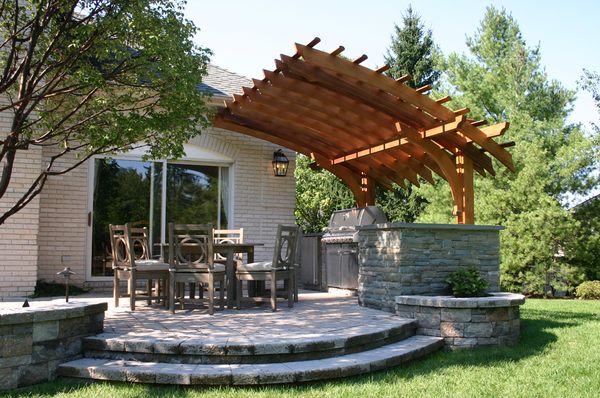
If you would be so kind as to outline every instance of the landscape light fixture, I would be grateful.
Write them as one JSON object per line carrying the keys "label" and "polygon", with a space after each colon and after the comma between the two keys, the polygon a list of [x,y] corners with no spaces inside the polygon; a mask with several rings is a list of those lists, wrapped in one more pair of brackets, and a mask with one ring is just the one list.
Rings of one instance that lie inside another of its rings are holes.
{"label": "landscape light fixture", "polygon": [[76,273],[72,271],[71,272],[70,267],[65,267],[62,271],[58,272],[57,271],[57,275],[62,275],[65,279],[65,301],[68,302],[69,300],[69,282],[70,276],[75,274]]}

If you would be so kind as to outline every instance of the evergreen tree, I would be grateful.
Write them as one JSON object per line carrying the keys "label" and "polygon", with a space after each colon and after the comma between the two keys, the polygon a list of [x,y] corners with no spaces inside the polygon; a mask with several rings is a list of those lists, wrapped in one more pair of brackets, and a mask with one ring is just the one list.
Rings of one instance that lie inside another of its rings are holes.
{"label": "evergreen tree", "polygon": [[[471,108],[470,117],[496,122],[506,120],[510,122],[510,128],[504,137],[504,141],[516,141],[516,146],[511,149],[517,172],[513,174],[496,161],[496,177],[475,180],[475,213],[477,223],[503,225],[507,228],[501,233],[502,283],[505,289],[535,292],[547,291],[549,285],[568,287],[578,282],[582,275],[574,266],[573,256],[557,256],[573,237],[578,224],[571,214],[560,205],[568,195],[587,193],[598,181],[592,172],[597,162],[597,138],[586,136],[579,126],[565,124],[574,99],[574,93],[557,82],[548,79],[540,62],[539,47],[529,48],[522,37],[518,24],[506,11],[489,7],[475,35],[466,41],[471,55],[449,55],[447,75],[454,106]],[[451,196],[446,184],[440,184],[435,189],[425,185],[420,191],[431,203],[419,220],[426,222],[449,222],[453,218],[448,212]]]}
{"label": "evergreen tree", "polygon": [[[595,192],[597,195],[571,209],[573,215],[578,222],[578,227],[576,233],[571,245],[565,249],[566,254],[571,256],[574,263],[585,272],[586,278],[590,280],[600,280],[600,196],[599,191],[598,187]],[[598,114],[600,115],[600,73],[583,69],[583,75],[579,82],[580,87],[590,93],[595,103]],[[600,140],[600,126],[593,124],[592,128],[595,132],[596,148],[600,147],[597,140]],[[598,159],[600,155],[597,151],[595,155]],[[600,172],[596,169],[596,173]]]}
{"label": "evergreen tree", "polygon": [[582,270],[585,274],[586,279],[591,280],[600,280],[600,195],[597,195],[572,209],[572,213],[577,222],[577,228],[574,235],[574,239],[570,241],[570,245],[564,248],[565,255],[569,257],[569,261],[573,263],[577,268]]}
{"label": "evergreen tree", "polygon": [[[583,74],[579,82],[580,87],[585,90],[589,92],[592,96],[595,102],[596,107],[599,114],[600,114],[600,74],[597,72],[591,71],[584,69]],[[594,125],[594,130],[600,130],[600,126]]]}
{"label": "evergreen tree", "polygon": [[[433,41],[431,30],[426,30],[419,16],[410,5],[402,17],[402,26],[394,25],[394,34],[391,39],[392,43],[384,57],[385,61],[390,67],[386,74],[395,79],[409,73],[412,77],[407,83],[410,87],[417,88],[428,84],[435,85],[440,77],[441,73],[436,67],[440,53]],[[409,182],[406,191],[395,185],[392,191],[378,189],[376,199],[377,205],[383,209],[390,221],[397,222],[414,222],[418,217],[426,204],[425,200]]]}
{"label": "evergreen tree", "polygon": [[419,15],[413,11],[410,4],[406,12],[402,17],[403,21],[403,26],[394,25],[395,34],[391,37],[392,43],[384,58],[385,61],[390,67],[386,74],[396,79],[406,74],[410,74],[413,77],[407,83],[410,87],[417,88],[428,84],[435,85],[441,74],[436,68],[436,58],[439,52],[433,41],[431,30],[426,30]]}

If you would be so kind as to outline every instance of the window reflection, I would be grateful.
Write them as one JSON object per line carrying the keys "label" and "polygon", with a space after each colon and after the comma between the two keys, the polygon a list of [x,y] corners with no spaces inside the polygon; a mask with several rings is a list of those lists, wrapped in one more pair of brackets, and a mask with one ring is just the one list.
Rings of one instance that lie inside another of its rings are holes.
{"label": "window reflection", "polygon": [[220,212],[219,181],[219,167],[210,166],[183,164],[167,164],[167,222],[186,223],[211,223],[216,226],[226,225],[226,220]]}
{"label": "window reflection", "polygon": [[135,225],[144,226],[149,226],[150,206],[151,166],[150,162],[108,159],[97,159],[95,166],[95,181],[93,201],[92,252],[92,275],[112,275],[111,262],[111,249],[108,228],[108,224],[123,224],[129,222]]}
{"label": "window reflection", "polygon": [[[112,276],[111,261],[111,252],[108,225],[130,223],[136,226],[148,226],[150,231],[152,254],[156,256],[161,252],[158,243],[166,241],[164,226],[169,222],[186,223],[211,223],[222,228],[227,228],[228,190],[228,168],[224,167],[177,163],[167,163],[166,187],[163,187],[163,172],[165,161],[145,162],[133,160],[111,159],[95,159],[93,203],[92,247],[92,276]],[[162,197],[166,194],[166,215],[162,205]]]}

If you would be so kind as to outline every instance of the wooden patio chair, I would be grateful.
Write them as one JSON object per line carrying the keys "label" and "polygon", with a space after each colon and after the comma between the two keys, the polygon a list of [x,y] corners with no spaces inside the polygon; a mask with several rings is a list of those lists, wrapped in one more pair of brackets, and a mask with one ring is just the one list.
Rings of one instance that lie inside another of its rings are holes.
{"label": "wooden patio chair", "polygon": [[[273,260],[266,262],[257,262],[239,265],[236,272],[237,308],[241,308],[243,286],[242,285],[243,281],[270,281],[270,295],[269,300],[271,304],[272,311],[277,311],[277,281],[283,280],[286,287],[286,292],[285,296],[288,302],[288,307],[293,307],[294,299],[294,265],[296,257],[296,249],[299,232],[299,226],[285,226],[279,225],[277,229],[276,241],[274,251]],[[262,298],[250,298],[251,302]]]}
{"label": "wooden patio chair", "polygon": [[220,308],[224,309],[225,273],[225,265],[214,263],[213,239],[213,229],[212,224],[179,224],[169,223],[169,262],[171,266],[170,271],[170,290],[169,309],[173,314],[175,310],[175,302],[179,301],[180,309],[184,309],[185,283],[196,284],[208,284],[208,304],[209,314],[214,314],[214,300],[215,282],[219,282],[220,302]]}
{"label": "wooden patio chair", "polygon": [[[214,244],[225,243],[244,243],[244,228],[238,229],[214,229]],[[215,262],[224,264],[227,260],[226,257],[219,253],[215,253]],[[236,255],[235,260],[238,264],[242,262],[243,258],[241,254]]]}
{"label": "wooden patio chair", "polygon": [[[224,243],[243,243],[244,237],[244,228],[238,229],[213,229],[213,240],[215,244]],[[226,264],[227,258],[219,253],[214,253],[214,263]],[[189,295],[192,300],[195,296],[195,284],[190,282],[189,289]],[[237,254],[234,259],[235,263],[240,265],[243,261],[243,254]],[[199,299],[203,299],[203,286],[199,285],[198,293],[199,295]]]}
{"label": "wooden patio chair", "polygon": [[[127,279],[127,295],[130,300],[130,310],[135,311],[135,300],[145,299],[149,305],[152,299],[163,300],[165,307],[167,302],[169,283],[169,264],[150,258],[151,254],[148,242],[148,228],[133,228],[128,224],[124,225],[109,225],[109,230],[112,253],[112,265],[114,276],[113,294],[115,307],[118,307],[121,295],[120,288],[121,279]],[[138,295],[136,289],[138,280],[147,280],[147,286],[146,295]],[[153,281],[156,281],[156,296],[152,296]]]}

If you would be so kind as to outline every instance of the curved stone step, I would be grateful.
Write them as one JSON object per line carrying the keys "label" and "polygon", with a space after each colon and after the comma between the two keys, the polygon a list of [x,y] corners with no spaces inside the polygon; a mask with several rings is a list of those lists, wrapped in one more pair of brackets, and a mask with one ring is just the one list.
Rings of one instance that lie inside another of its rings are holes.
{"label": "curved stone step", "polygon": [[83,342],[85,356],[91,358],[132,360],[144,362],[178,363],[185,364],[252,364],[299,361],[332,357],[371,349],[399,341],[413,335],[416,328],[416,321],[407,319],[398,318],[381,324],[364,325],[348,328],[331,333],[316,333],[290,336],[284,333],[278,336],[268,335],[203,336],[182,338],[178,337],[169,338],[105,333],[87,338]]}
{"label": "curved stone step", "polygon": [[351,376],[389,368],[426,355],[442,347],[444,339],[427,336],[414,336],[407,339],[366,351],[329,358],[315,360],[261,364],[179,364],[86,358],[73,361],[60,365],[57,374],[61,376],[144,383],[192,385],[259,385],[313,381]]}

